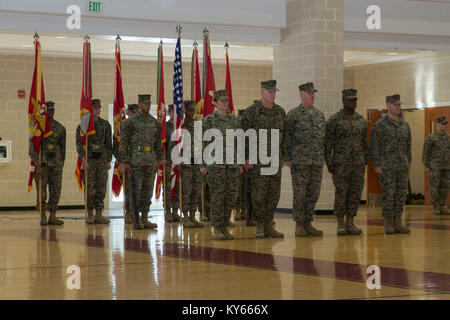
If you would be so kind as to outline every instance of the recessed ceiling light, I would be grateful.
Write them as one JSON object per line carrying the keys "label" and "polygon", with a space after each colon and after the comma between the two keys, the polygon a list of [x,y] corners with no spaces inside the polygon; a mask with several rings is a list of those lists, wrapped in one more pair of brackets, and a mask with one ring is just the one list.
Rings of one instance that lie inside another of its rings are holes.
{"label": "recessed ceiling light", "polygon": [[26,44],[22,45],[22,47],[30,47],[33,45],[29,44]]}
{"label": "recessed ceiling light", "polygon": [[66,36],[58,36],[55,38],[60,39],[65,39],[68,37]]}
{"label": "recessed ceiling light", "polygon": [[392,52],[388,53],[388,55],[398,55],[398,53],[395,53]]}

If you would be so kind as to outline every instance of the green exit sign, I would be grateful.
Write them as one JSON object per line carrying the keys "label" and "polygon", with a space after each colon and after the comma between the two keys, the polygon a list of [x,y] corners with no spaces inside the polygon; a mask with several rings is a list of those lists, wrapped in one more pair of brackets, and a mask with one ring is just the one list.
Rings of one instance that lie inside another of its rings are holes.
{"label": "green exit sign", "polygon": [[100,13],[101,12],[102,4],[101,2],[89,1],[88,2],[88,12],[96,13]]}

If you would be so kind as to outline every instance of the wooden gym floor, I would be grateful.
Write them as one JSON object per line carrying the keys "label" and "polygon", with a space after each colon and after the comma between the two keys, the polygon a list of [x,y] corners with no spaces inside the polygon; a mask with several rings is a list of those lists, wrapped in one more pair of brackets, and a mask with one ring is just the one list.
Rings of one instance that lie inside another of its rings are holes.
{"label": "wooden gym floor", "polygon": [[[286,234],[284,239],[254,240],[255,227],[246,227],[244,221],[237,221],[235,227],[230,229],[235,237],[233,241],[211,241],[212,231],[208,224],[204,229],[183,229],[179,223],[165,224],[161,210],[153,212],[151,220],[159,224],[158,231],[148,230],[135,231],[120,218],[112,219],[110,225],[85,225],[84,221],[72,219],[85,215],[79,211],[62,211],[58,214],[65,217],[63,226],[40,227],[37,212],[0,212],[0,299],[252,299],[450,299],[450,216],[432,216],[430,207],[407,207],[404,217],[412,231],[410,235],[384,235],[380,209],[361,206],[355,223],[363,229],[363,236],[336,236],[336,219],[332,216],[316,216],[314,224],[325,232],[322,238],[295,238],[294,233],[295,225],[290,214],[276,213],[276,228]],[[378,265],[381,271],[381,289],[368,290],[366,283],[368,276],[366,267],[371,265]],[[81,289],[69,289],[66,284],[69,277],[67,270],[72,264],[80,267]],[[122,211],[108,211],[111,216],[120,216]]]}

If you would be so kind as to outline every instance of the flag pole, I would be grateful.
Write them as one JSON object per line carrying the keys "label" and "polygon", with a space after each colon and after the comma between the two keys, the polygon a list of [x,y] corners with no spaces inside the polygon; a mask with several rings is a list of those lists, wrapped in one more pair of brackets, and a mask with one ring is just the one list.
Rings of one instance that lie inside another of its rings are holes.
{"label": "flag pole", "polygon": [[[180,209],[180,213],[183,217],[182,202],[182,181],[181,172],[179,172],[179,199]],[[180,24],[179,23],[176,27],[176,31],[179,39],[180,37],[181,39],[182,28]],[[181,163],[180,166],[181,168]]]}
{"label": "flag pole", "polygon": [[[164,212],[166,212],[166,169],[166,165],[164,162],[163,169],[163,182],[162,180],[163,186],[163,200]],[[164,161],[166,158],[166,147],[165,149],[166,142],[163,147],[163,153]],[[161,54],[162,52],[162,48],[163,42],[161,38],[160,42],[161,48]],[[166,113],[166,108],[164,104],[164,116]],[[159,89],[158,87],[158,104],[159,102]],[[165,118],[160,120],[166,122],[166,120]],[[163,77],[162,73],[161,75],[160,73],[160,77]],[[167,136],[165,137],[166,141],[167,141]]]}
{"label": "flag pole", "polygon": [[[42,184],[43,172],[41,172],[39,179],[39,211],[41,217],[42,215]],[[39,165],[41,168],[42,171],[42,144],[40,144],[39,151]],[[37,32],[34,34],[35,44],[39,42],[39,36]],[[37,98],[39,102],[42,103],[41,98],[36,96],[36,100]],[[38,82],[37,78],[41,75],[36,74],[36,79],[39,84],[40,80]]]}
{"label": "flag pole", "polygon": [[[88,187],[88,167],[87,169],[88,163],[88,142],[89,136],[86,131],[86,135],[85,154],[85,166],[84,170],[85,176],[85,198],[84,196],[85,202],[85,216],[87,219],[87,214],[88,192],[87,193]],[[86,34],[84,38],[85,42],[89,42],[90,37]]]}

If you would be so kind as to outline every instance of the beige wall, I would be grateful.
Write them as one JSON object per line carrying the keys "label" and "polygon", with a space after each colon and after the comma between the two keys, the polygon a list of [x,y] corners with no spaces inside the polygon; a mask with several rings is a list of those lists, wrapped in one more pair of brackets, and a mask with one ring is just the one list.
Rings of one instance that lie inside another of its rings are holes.
{"label": "beige wall", "polygon": [[[12,140],[13,162],[8,165],[0,166],[0,206],[35,206],[35,190],[29,193],[26,191],[29,167],[28,146],[28,126],[27,119],[28,101],[34,64],[34,56],[0,55],[0,135],[3,140]],[[78,205],[83,203],[82,193],[78,189],[73,175],[76,163],[75,130],[79,122],[79,108],[81,89],[82,58],[46,57],[44,52],[43,57],[43,70],[46,99],[55,101],[55,118],[65,126],[67,131],[67,154],[63,177],[63,184],[60,205]],[[259,96],[260,80],[272,79],[272,65],[247,65],[231,62],[231,69],[234,104],[238,110],[251,104]],[[151,93],[153,104],[156,100],[156,63],[152,61],[128,61],[123,57],[122,65],[124,98],[126,103],[137,103],[137,94]],[[102,117],[109,118],[107,105],[113,102],[114,78],[114,60],[93,59],[93,96],[102,100],[103,108]],[[172,85],[173,62],[166,62],[164,66],[165,74],[165,96],[167,104],[172,102]],[[213,63],[217,90],[225,87],[225,64]],[[183,63],[184,95],[186,99],[190,98],[190,62]],[[26,99],[17,98],[17,89],[26,89]]]}
{"label": "beige wall", "polygon": [[410,171],[410,181],[413,194],[414,193],[420,193],[424,194],[425,184],[425,176],[424,167],[422,161],[422,153],[423,145],[425,138],[424,134],[425,128],[425,114],[424,110],[412,110],[408,111],[403,111],[404,118],[408,123],[410,125],[412,138],[412,161]]}
{"label": "beige wall", "polygon": [[413,59],[402,61],[345,68],[344,75],[344,81],[345,87],[355,87],[358,91],[358,108],[361,113],[365,115],[365,110],[369,108],[385,108],[385,96],[397,93],[401,94],[403,105],[405,107],[420,107],[421,103],[425,107],[431,106],[431,102],[441,103],[450,101],[450,54],[445,55],[441,53],[434,57],[430,57],[419,59]]}

